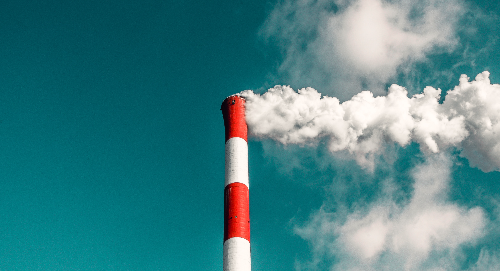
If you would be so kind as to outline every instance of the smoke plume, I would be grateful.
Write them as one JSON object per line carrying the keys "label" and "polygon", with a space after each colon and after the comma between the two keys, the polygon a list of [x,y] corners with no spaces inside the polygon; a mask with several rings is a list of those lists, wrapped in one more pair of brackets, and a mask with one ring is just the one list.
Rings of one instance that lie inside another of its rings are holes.
{"label": "smoke plume", "polygon": [[431,87],[424,88],[423,93],[409,97],[406,88],[392,84],[386,96],[376,96],[368,91],[359,92],[349,100],[341,103],[336,97],[323,96],[313,88],[300,89],[296,92],[288,86],[275,86],[262,95],[249,91],[244,91],[240,95],[246,98],[246,118],[250,133],[255,137],[263,139],[272,139],[284,144],[298,144],[302,145],[316,143],[324,139],[328,141],[328,147],[331,152],[348,151],[359,164],[368,169],[374,170],[374,156],[383,152],[384,144],[395,143],[403,147],[412,142],[418,143],[422,151],[427,154],[437,153],[454,147],[460,151],[460,155],[468,159],[471,166],[477,167],[486,172],[500,170],[500,85],[490,83],[488,71],[478,74],[472,82],[465,74],[460,77],[458,86],[447,92],[444,101],[440,103],[441,90]]}
{"label": "smoke plume", "polygon": [[[283,57],[278,68],[277,78],[293,86],[316,86],[294,90],[289,86],[277,85],[261,95],[248,90],[239,94],[246,98],[246,117],[250,135],[259,139],[270,139],[292,147],[284,150],[293,153],[282,160],[283,152],[271,148],[269,152],[287,169],[303,169],[302,157],[315,160],[314,170],[333,177],[332,183],[325,187],[325,202],[304,222],[295,223],[294,233],[310,243],[311,261],[296,260],[298,269],[382,270],[423,269],[496,269],[500,263],[500,252],[480,242],[499,230],[493,227],[500,219],[500,214],[493,216],[490,208],[473,197],[464,201],[452,193],[460,190],[459,182],[470,184],[477,181],[453,179],[454,171],[463,160],[450,155],[457,154],[468,160],[470,166],[489,172],[500,170],[500,85],[491,83],[488,71],[478,74],[473,81],[463,74],[457,83],[451,83],[457,75],[465,73],[473,74],[494,68],[487,65],[467,71],[494,50],[495,37],[489,39],[489,26],[497,26],[498,22],[482,10],[463,0],[281,0],[275,5],[260,31],[261,36],[280,49]],[[309,156],[296,145],[326,147],[334,156]],[[481,245],[476,261],[463,249]],[[417,161],[405,164],[396,157],[402,154]],[[432,87],[418,87],[438,84],[448,92]],[[387,89],[387,83],[399,83],[405,87],[394,84]],[[264,151],[272,144],[264,142]]]}

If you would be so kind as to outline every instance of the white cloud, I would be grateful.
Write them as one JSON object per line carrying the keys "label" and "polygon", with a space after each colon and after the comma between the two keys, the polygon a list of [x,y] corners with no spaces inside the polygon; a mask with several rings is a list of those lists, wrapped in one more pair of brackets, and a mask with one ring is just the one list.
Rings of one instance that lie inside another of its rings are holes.
{"label": "white cloud", "polygon": [[345,217],[327,213],[323,208],[313,215],[306,225],[296,228],[296,233],[311,243],[314,256],[308,268],[317,269],[318,262],[325,259],[331,262],[331,268],[337,270],[369,270],[387,269],[394,270],[411,269],[458,269],[454,259],[461,254],[461,246],[474,243],[484,235],[487,221],[482,209],[478,207],[467,209],[447,200],[448,185],[450,180],[450,159],[444,154],[430,156],[426,163],[415,168],[412,175],[414,180],[412,197],[407,204],[397,204],[390,194],[382,197],[367,210],[356,209]]}
{"label": "white cloud", "polygon": [[313,1],[305,0],[295,1],[287,0],[279,3],[270,14],[262,29],[262,34],[269,39],[276,40],[284,52],[284,60],[280,67],[281,72],[291,83],[317,87],[344,100],[366,88],[377,94],[384,93],[382,85],[395,76],[402,66],[425,60],[427,54],[436,50],[452,51],[458,43],[457,24],[465,12],[464,4],[459,0],[394,1],[374,0],[340,1]]}

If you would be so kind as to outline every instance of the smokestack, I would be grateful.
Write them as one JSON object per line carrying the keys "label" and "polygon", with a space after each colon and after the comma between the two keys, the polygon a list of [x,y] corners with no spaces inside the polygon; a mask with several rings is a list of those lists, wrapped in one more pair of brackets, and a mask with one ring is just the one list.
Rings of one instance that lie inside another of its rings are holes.
{"label": "smokestack", "polygon": [[227,271],[242,270],[251,271],[249,201],[248,156],[247,131],[247,126],[245,118],[245,99],[238,96],[230,96],[223,101],[221,108],[223,114],[225,130],[225,179],[224,202],[224,231],[223,254],[223,270]]}

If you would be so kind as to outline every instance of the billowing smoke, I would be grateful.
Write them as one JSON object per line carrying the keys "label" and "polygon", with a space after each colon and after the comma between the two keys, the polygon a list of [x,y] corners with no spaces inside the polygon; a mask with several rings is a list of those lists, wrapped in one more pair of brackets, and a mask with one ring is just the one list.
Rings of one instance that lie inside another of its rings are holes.
{"label": "billowing smoke", "polygon": [[[477,202],[477,195],[461,202],[449,196],[456,188],[453,169],[466,158],[471,166],[486,172],[500,171],[500,85],[490,83],[489,72],[480,73],[473,81],[463,74],[453,89],[455,74],[469,73],[466,67],[474,67],[497,47],[488,37],[490,31],[483,26],[498,26],[497,20],[472,5],[468,0],[281,0],[271,11],[260,31],[261,36],[280,49],[283,56],[276,75],[281,81],[296,87],[315,86],[294,91],[290,86],[275,86],[262,95],[247,90],[239,94],[247,98],[246,111],[249,131],[253,138],[274,140],[284,145],[294,145],[287,152],[299,146],[326,146],[333,156],[327,158],[322,155],[316,158],[318,171],[333,177],[322,206],[310,215],[306,222],[296,222],[294,232],[308,242],[312,252],[310,261],[297,260],[297,269],[381,270],[424,269],[499,269],[500,252],[481,243],[481,239],[498,232],[494,227],[500,219],[500,203],[492,202],[499,212],[495,213]],[[392,164],[401,150],[421,159],[401,173],[401,164]],[[306,152],[296,151],[282,161],[285,169],[302,167],[301,159]],[[478,256],[467,259],[463,248],[481,244]],[[448,91],[442,98],[443,91],[433,87],[418,87],[436,84]],[[396,83],[406,86],[392,85],[387,89],[386,83]],[[492,66],[484,65],[480,69],[489,70]],[[452,154],[458,154],[464,158],[456,158]]]}
{"label": "billowing smoke", "polygon": [[488,71],[477,75],[473,82],[465,75],[460,76],[459,85],[447,92],[443,103],[439,103],[441,90],[430,87],[425,88],[422,93],[409,97],[404,87],[392,84],[387,95],[375,97],[369,90],[358,93],[349,100],[342,103],[335,97],[323,96],[312,88],[301,89],[296,92],[288,86],[275,86],[262,95],[247,90],[240,94],[248,100],[246,106],[247,122],[250,133],[255,137],[263,139],[269,138],[284,144],[311,144],[326,138],[330,152],[346,150],[355,158],[358,163],[368,169],[373,169],[375,156],[383,151],[384,145],[393,142],[403,147],[412,142],[417,142],[424,153],[430,154],[453,148],[460,150],[460,154],[468,159],[471,166],[477,167],[486,172],[500,169],[500,85],[490,83]]}

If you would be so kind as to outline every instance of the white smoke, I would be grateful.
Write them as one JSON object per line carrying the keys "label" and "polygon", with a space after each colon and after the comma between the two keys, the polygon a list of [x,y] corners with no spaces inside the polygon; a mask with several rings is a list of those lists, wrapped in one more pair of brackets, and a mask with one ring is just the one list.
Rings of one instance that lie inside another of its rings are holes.
{"label": "white smoke", "polygon": [[[281,0],[272,10],[261,30],[261,35],[278,45],[283,55],[279,68],[279,79],[295,86],[314,86],[325,95],[310,87],[295,91],[288,86],[276,86],[262,95],[247,91],[240,93],[247,99],[247,122],[250,134],[260,139],[272,139],[283,144],[327,146],[334,155],[335,164],[330,167],[327,159],[320,157],[314,171],[334,170],[331,195],[308,221],[295,229],[296,233],[311,244],[313,258],[310,263],[297,262],[299,270],[328,268],[345,270],[462,269],[465,262],[473,269],[498,268],[500,254],[495,249],[483,248],[476,262],[466,259],[463,248],[480,242],[481,237],[493,233],[487,208],[457,205],[448,197],[451,184],[451,152],[457,152],[468,160],[470,165],[486,172],[500,170],[500,84],[491,84],[488,72],[480,73],[472,82],[463,74],[457,86],[448,91],[443,102],[441,89],[426,87],[422,93],[408,97],[408,90],[413,94],[421,89],[413,85],[439,82],[445,74],[447,85],[461,66],[474,66],[478,59],[473,56],[489,57],[483,52],[472,52],[467,39],[480,36],[473,19],[485,16],[482,12],[468,5],[462,0]],[[426,159],[424,164],[416,167],[409,178],[391,168],[399,146],[404,147],[417,142]],[[383,183],[381,196],[363,187],[382,172],[388,173]],[[353,169],[344,169],[350,162],[345,158],[352,158],[370,173],[362,171],[345,180],[339,174]],[[445,71],[438,71],[439,62],[430,62],[436,55],[449,57]],[[287,167],[301,167],[300,152],[298,157],[284,159]],[[392,84],[386,93],[386,83],[404,79],[404,87]],[[404,184],[412,184],[410,198]],[[358,193],[361,199],[345,197]],[[388,163],[381,166],[380,161]]]}
{"label": "white smoke", "polygon": [[[311,216],[311,220],[305,225],[295,229],[296,233],[313,245],[313,259],[311,263],[303,263],[299,269],[318,269],[317,265],[322,259],[330,260],[331,269],[338,270],[420,270],[424,269],[439,270],[455,270],[460,267],[455,259],[461,255],[461,246],[475,243],[485,234],[486,218],[482,209],[478,207],[467,209],[448,201],[446,196],[449,186],[451,160],[446,154],[430,155],[426,163],[415,168],[412,175],[414,182],[412,196],[406,205],[398,204],[391,193],[390,183],[386,183],[386,194],[367,210],[358,209],[344,218],[335,213],[330,213],[323,208]],[[480,269],[489,266],[498,265],[497,259],[490,256],[488,252],[483,252],[475,267]]]}
{"label": "white smoke", "polygon": [[437,153],[452,147],[460,150],[460,154],[468,159],[471,165],[477,167],[486,172],[500,169],[500,85],[490,83],[489,73],[485,71],[477,76],[474,81],[470,81],[465,74],[460,77],[459,85],[447,92],[443,104],[439,103],[441,90],[430,87],[425,88],[423,93],[408,97],[407,92],[403,87],[396,85],[391,86],[387,95],[375,97],[372,92],[366,91],[357,94],[349,100],[342,103],[335,97],[323,96],[312,88],[301,89],[296,92],[288,86],[276,86],[261,95],[248,90],[239,94],[246,98],[246,118],[251,135],[262,139],[269,138],[284,144],[311,144],[327,138],[330,152],[346,150],[365,168],[373,170],[374,164],[374,156],[383,152],[384,144],[394,142],[403,147],[412,142],[417,142],[426,154]]}
{"label": "white smoke", "polygon": [[384,84],[395,77],[400,71],[406,69],[414,63],[426,61],[426,56],[431,53],[453,51],[458,43],[458,24],[468,10],[462,0],[427,0],[421,1],[403,0],[399,1],[377,0],[333,0],[329,1],[325,0],[286,0],[280,2],[272,11],[260,33],[269,40],[275,40],[283,51],[284,59],[279,68],[282,76],[286,77],[289,82],[302,86],[319,86],[324,92],[333,93],[343,101],[363,89],[370,89],[376,94],[382,94]]}

